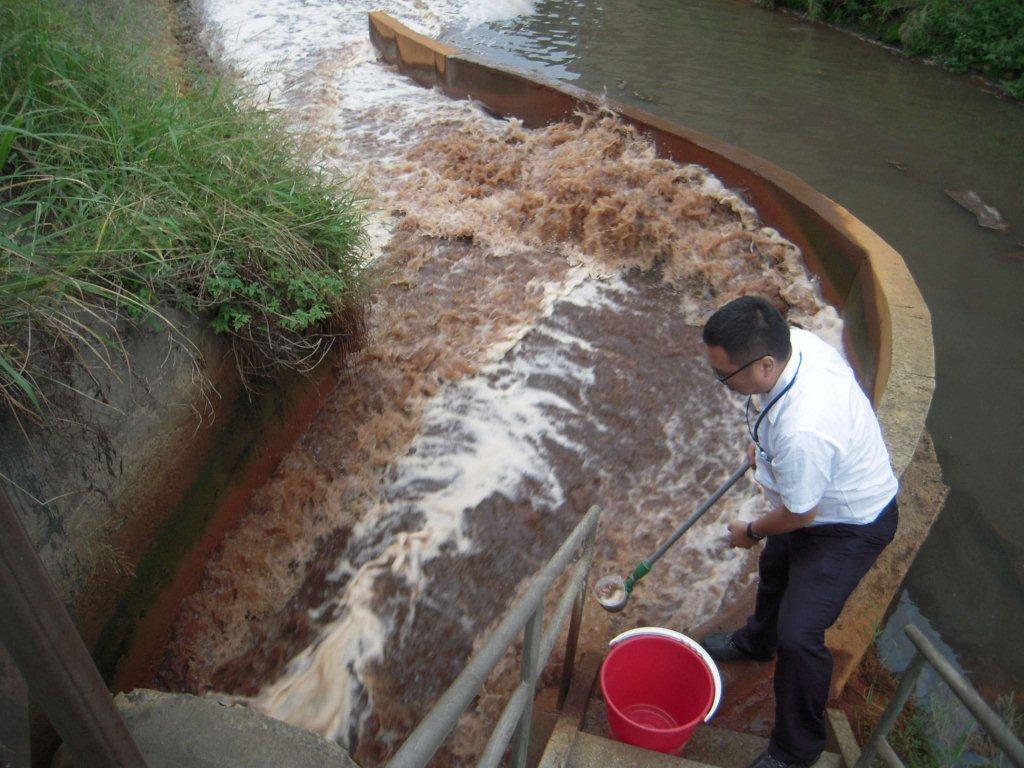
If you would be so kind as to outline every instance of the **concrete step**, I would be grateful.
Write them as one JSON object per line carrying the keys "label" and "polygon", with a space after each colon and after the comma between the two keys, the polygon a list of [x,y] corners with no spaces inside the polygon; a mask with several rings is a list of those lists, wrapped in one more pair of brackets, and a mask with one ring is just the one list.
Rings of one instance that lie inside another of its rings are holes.
{"label": "concrete step", "polygon": [[[227,706],[213,699],[141,689],[116,696],[115,702],[132,736],[150,768],[324,768],[359,768],[340,746],[309,731],[289,725],[241,706]],[[76,756],[62,745],[51,768],[78,768],[96,763],[82,756]]]}
{"label": "concrete step", "polygon": [[[620,768],[628,766],[639,768],[744,768],[768,747],[767,738],[709,725],[701,725],[695,730],[681,756],[676,757],[653,752],[623,744],[612,739],[608,729],[605,704],[597,689],[596,679],[603,657],[602,649],[583,652],[578,662],[569,695],[561,709],[557,708],[557,691],[551,688],[540,693],[534,706],[534,738],[528,764],[537,768]],[[826,751],[814,768],[852,768],[860,753],[845,715],[840,710],[826,710],[830,735]]]}
{"label": "concrete step", "polygon": [[[666,755],[632,746],[598,735],[577,730],[570,718],[562,718],[555,726],[538,768],[743,768],[756,758],[767,746],[767,740],[760,737],[707,726],[698,727],[680,757]],[[825,752],[814,768],[843,768],[844,762],[838,754]]]}
{"label": "concrete step", "polygon": [[[698,727],[684,749],[681,756],[693,761],[723,768],[744,768],[767,748],[768,740],[761,737],[706,725]],[[815,768],[844,768],[844,762],[838,753],[825,751],[815,765]]]}
{"label": "concrete step", "polygon": [[707,764],[686,759],[649,751],[579,731],[564,768],[651,768],[710,768]]}

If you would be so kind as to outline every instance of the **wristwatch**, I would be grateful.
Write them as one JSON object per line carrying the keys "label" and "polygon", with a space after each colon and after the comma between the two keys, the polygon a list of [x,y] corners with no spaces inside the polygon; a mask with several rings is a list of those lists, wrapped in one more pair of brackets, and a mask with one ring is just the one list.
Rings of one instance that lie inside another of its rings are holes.
{"label": "wristwatch", "polygon": [[746,534],[748,538],[754,541],[759,541],[763,540],[766,536],[755,534],[752,528],[752,521],[748,523],[746,530]]}

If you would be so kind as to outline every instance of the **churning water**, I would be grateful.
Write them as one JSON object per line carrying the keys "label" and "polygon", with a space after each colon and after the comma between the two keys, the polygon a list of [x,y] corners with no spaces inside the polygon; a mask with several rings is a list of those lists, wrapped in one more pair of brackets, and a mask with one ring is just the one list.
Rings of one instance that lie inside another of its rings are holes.
{"label": "churning water", "polygon": [[[204,40],[216,58],[258,87],[260,96],[281,109],[327,171],[349,176],[372,200],[372,254],[382,282],[372,308],[369,339],[308,431],[252,500],[244,519],[206,566],[202,587],[183,604],[160,679],[168,687],[229,694],[269,714],[340,741],[364,766],[382,763],[446,687],[528,577],[549,557],[592,503],[605,508],[596,559],[598,573],[623,573],[650,550],[740,462],[743,448],[742,407],[706,371],[696,328],[721,301],[753,290],[771,297],[797,322],[837,341],[841,326],[834,310],[823,304],[793,245],[759,223],[755,211],[703,169],[656,158],[652,145],[609,113],[580,114],[579,121],[530,130],[418,87],[378,60],[367,39],[367,10],[381,9],[431,36],[530,11],[528,1],[338,3],[334,2],[201,0],[195,6]],[[725,518],[757,513],[763,502],[746,480],[661,563],[632,602],[628,620],[686,629],[717,610],[728,588],[750,572],[750,555],[722,547]],[[458,764],[474,756],[515,680],[511,653],[445,747],[442,760]]]}

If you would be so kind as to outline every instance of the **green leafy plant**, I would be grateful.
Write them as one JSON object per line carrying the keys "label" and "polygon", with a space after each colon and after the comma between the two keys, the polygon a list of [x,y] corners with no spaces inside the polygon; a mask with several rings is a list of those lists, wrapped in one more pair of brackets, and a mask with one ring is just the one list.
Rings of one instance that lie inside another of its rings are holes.
{"label": "green leafy plant", "polygon": [[[1024,2],[1003,0],[782,0],[783,5],[806,13],[809,18],[852,28],[889,44],[901,46],[908,54],[931,58],[956,72],[977,72],[1001,83],[1005,92],[1017,98],[1024,98]],[[774,7],[776,0],[755,0],[760,4]]]}

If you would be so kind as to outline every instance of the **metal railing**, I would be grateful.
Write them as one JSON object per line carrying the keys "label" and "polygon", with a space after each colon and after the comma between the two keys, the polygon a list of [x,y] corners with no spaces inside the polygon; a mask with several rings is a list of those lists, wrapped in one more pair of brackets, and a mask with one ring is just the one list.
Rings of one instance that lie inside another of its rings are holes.
{"label": "metal railing", "polygon": [[909,624],[904,631],[916,648],[915,655],[903,676],[891,701],[860,755],[854,768],[869,768],[877,754],[890,768],[904,768],[904,765],[887,740],[887,736],[914,690],[917,680],[926,662],[931,665],[992,739],[1003,751],[1014,766],[1024,768],[1024,744],[987,704],[952,663],[943,657],[938,650],[917,627]]}
{"label": "metal railing", "polygon": [[[519,684],[508,700],[477,765],[484,768],[496,766],[512,740],[511,768],[524,768],[527,757],[535,686],[566,620],[571,615],[562,670],[560,701],[564,701],[569,689],[593,551],[593,544],[601,509],[595,505],[588,512],[544,568],[536,575],[524,594],[516,601],[496,628],[460,674],[387,764],[386,768],[422,768],[426,766],[463,713],[467,709],[494,668],[523,630],[524,636]],[[542,632],[542,618],[545,596],[550,586],[569,564],[575,551],[582,543],[582,554],[573,571],[570,581],[551,616],[547,630]]]}
{"label": "metal railing", "polygon": [[0,588],[0,640],[21,673],[33,701],[37,703],[74,755],[78,765],[100,768],[145,768],[146,762],[136,746],[97,669],[63,604],[20,519],[14,511],[4,490],[0,488]]}

